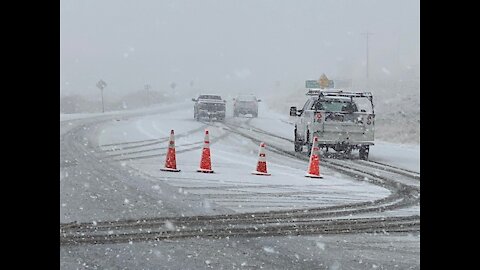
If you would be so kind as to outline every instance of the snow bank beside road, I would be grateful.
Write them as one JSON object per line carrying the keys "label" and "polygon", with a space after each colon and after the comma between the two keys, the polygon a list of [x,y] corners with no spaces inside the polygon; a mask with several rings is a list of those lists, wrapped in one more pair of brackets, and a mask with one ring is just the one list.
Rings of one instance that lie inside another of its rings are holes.
{"label": "snow bank beside road", "polygon": [[184,102],[174,103],[169,105],[161,104],[151,106],[139,109],[130,110],[110,111],[103,113],[78,113],[70,114],[60,113],[60,121],[67,121],[72,120],[89,118],[106,116],[119,115],[127,115],[136,113],[147,112],[154,112],[159,110],[163,110],[167,111],[170,109],[174,109],[179,107],[183,107],[190,106],[193,108],[192,101],[186,101]]}
{"label": "snow bank beside road", "polygon": [[381,141],[376,141],[374,146],[370,147],[370,155],[369,159],[375,161],[388,164],[399,167],[405,169],[420,172],[420,146],[412,144],[400,144],[392,143]]}

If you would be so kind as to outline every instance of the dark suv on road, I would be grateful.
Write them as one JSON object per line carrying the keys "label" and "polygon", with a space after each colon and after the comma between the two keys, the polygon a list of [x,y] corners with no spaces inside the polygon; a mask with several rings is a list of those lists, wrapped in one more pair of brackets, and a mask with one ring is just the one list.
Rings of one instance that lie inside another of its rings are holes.
{"label": "dark suv on road", "polygon": [[240,116],[238,115],[241,114],[251,114],[253,118],[258,116],[258,104],[261,100],[256,98],[256,96],[252,95],[240,95],[233,99],[234,101],[234,117]]}
{"label": "dark suv on road", "polygon": [[193,98],[191,100],[195,102],[194,107],[194,117],[198,122],[202,118],[208,118],[210,121],[214,118],[219,121],[223,121],[225,119],[226,111],[226,101],[222,100],[221,96],[217,95],[205,95],[201,94],[197,99]]}

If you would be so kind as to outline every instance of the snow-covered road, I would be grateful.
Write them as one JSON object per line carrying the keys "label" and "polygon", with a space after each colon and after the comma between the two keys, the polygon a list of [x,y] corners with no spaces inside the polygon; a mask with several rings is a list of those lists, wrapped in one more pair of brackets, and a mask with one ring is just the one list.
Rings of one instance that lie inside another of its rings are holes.
{"label": "snow-covered road", "polygon": [[[304,177],[309,162],[272,150],[294,148],[286,139],[272,137],[265,133],[257,138],[267,143],[267,167],[272,176],[257,176],[250,173],[255,169],[258,156],[258,145],[240,132],[233,132],[232,126],[251,127],[288,139],[294,136],[290,117],[270,111],[265,105],[261,105],[258,118],[227,118],[225,123],[204,123],[193,120],[193,107],[191,103],[182,103],[135,112],[124,113],[120,112],[105,116],[61,116],[61,166],[60,175],[61,197],[60,216],[61,222],[86,222],[132,218],[167,217],[244,213],[279,210],[300,209],[359,204],[379,201],[392,197],[383,207],[395,204],[399,199],[394,191],[386,185],[380,185],[368,180],[369,176],[356,177],[331,167],[321,166],[322,179],[312,179]],[[170,254],[165,250],[171,243],[135,243],[136,250],[129,245],[115,245],[97,246],[86,249],[79,247],[64,247],[61,251],[64,268],[74,267],[78,262],[72,258],[72,252],[83,262],[103,268],[111,265],[99,260],[98,253],[113,249],[132,259],[132,253],[143,258],[148,257],[155,261],[168,255],[169,268],[205,268],[217,263],[215,268],[230,268],[235,265],[242,266],[276,268],[296,268],[296,264],[279,265],[273,259],[285,242],[300,248],[302,241],[318,246],[318,239],[314,237],[300,236],[293,239],[289,237],[279,237],[260,239],[237,239],[227,243],[228,250],[219,247],[226,244],[222,240],[176,240],[176,247],[183,248],[185,253]],[[355,255],[362,259],[352,262],[334,260],[334,248],[313,259],[310,250],[299,251],[295,256],[311,259],[297,262],[302,268],[321,264],[327,266],[337,262],[347,267],[365,268],[379,262],[387,268],[401,264],[406,267],[419,266],[419,239],[417,234],[404,236],[399,242],[409,242],[393,248],[399,254],[388,253],[394,261],[379,259],[387,253],[380,251],[371,258],[369,250],[376,250],[371,239],[365,241],[365,249],[356,251]],[[371,160],[414,171],[419,172],[419,147],[377,142],[370,152]],[[175,129],[178,173],[159,171],[164,163],[170,129]],[[213,174],[203,174],[195,171],[199,166],[204,133],[206,127],[210,133]],[[395,207],[390,211],[359,213],[351,216],[362,217],[419,215],[419,205],[407,205],[403,208]],[[200,253],[202,247],[218,249],[223,255],[210,261],[170,262],[172,256],[179,260],[184,256]],[[236,255],[242,252],[236,245],[242,246],[251,251],[258,248],[266,251],[251,262],[235,261],[229,265],[224,254]],[[418,189],[419,180],[402,180],[398,182]],[[355,242],[363,236],[328,236]],[[119,259],[114,265],[128,268],[129,262]],[[387,177],[388,173],[383,174],[372,170],[372,176]],[[155,268],[152,263],[142,260],[146,268]],[[341,249],[329,239],[327,247],[335,245],[338,253]],[[325,244],[320,239],[320,250],[325,250]],[[355,164],[365,169],[366,164]],[[408,258],[399,264],[401,257]],[[264,244],[271,240],[277,243]]]}
{"label": "snow-covered road", "polygon": [[[176,144],[178,151],[190,147],[196,143],[197,149],[177,154],[177,167],[183,171],[177,173],[165,172],[158,170],[164,165],[167,141],[162,141],[154,144],[145,142],[141,144],[125,146],[109,145],[101,148],[108,151],[108,155],[122,160],[123,164],[149,176],[152,183],[163,181],[187,194],[203,196],[205,206],[221,206],[239,212],[261,211],[326,206],[365,201],[372,201],[389,195],[389,190],[370,184],[357,181],[326,168],[321,168],[324,180],[316,180],[304,177],[308,166],[307,162],[289,158],[268,151],[267,141],[267,167],[272,176],[259,176],[250,174],[255,169],[258,158],[258,146],[247,139],[229,132],[219,122],[209,126],[191,119],[192,111],[189,109],[165,114],[160,114],[113,123],[106,126],[100,131],[99,144],[103,145],[113,142],[130,142],[164,138],[168,136],[170,129],[174,129],[177,134],[189,133],[177,139]],[[200,162],[202,141],[204,129],[202,127],[208,128],[213,142],[210,148],[212,164],[215,174],[203,174],[196,172]],[[258,118],[257,122],[263,120],[268,123],[268,119]],[[269,129],[265,124],[263,128]]]}

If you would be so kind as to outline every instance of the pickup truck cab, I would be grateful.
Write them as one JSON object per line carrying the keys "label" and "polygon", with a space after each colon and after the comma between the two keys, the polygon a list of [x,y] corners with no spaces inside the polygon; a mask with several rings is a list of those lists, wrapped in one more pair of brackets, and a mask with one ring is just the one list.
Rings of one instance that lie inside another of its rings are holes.
{"label": "pickup truck cab", "polygon": [[208,95],[200,94],[197,99],[193,98],[191,100],[195,102],[194,107],[194,119],[199,121],[203,118],[207,118],[210,120],[215,119],[219,121],[224,121],[226,113],[226,101],[222,99],[220,95]]}
{"label": "pickup truck cab", "polygon": [[[294,142],[294,148],[296,152],[301,152],[304,145],[310,152],[314,135],[318,137],[319,147],[327,150],[330,148],[338,152],[344,152],[350,154],[353,149],[359,149],[359,155],[361,159],[368,159],[369,147],[374,144],[374,118],[373,95],[369,92],[347,92],[340,90],[333,90],[311,89],[307,93],[308,98],[302,109],[298,110],[295,106],[290,108],[290,115],[295,117]],[[362,103],[362,108],[359,107],[359,98],[368,101]]]}

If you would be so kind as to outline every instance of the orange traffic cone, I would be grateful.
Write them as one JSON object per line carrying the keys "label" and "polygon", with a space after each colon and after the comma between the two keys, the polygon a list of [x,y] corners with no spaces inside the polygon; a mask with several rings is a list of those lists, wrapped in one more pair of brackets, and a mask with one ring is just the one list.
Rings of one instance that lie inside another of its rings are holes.
{"label": "orange traffic cone", "polygon": [[174,130],[171,130],[169,142],[168,151],[166,156],[165,167],[159,170],[164,171],[179,172],[180,170],[176,168],[176,156],[175,149],[174,134]]}
{"label": "orange traffic cone", "polygon": [[272,174],[267,173],[266,157],[265,152],[265,143],[262,142],[260,145],[258,162],[257,165],[256,171],[253,171],[252,174],[269,176]]}
{"label": "orange traffic cone", "polygon": [[324,177],[320,175],[319,162],[320,157],[319,156],[318,137],[315,136],[313,139],[313,144],[311,152],[308,171],[305,177],[318,178],[322,178]]}
{"label": "orange traffic cone", "polygon": [[208,130],[205,130],[205,134],[204,145],[202,152],[201,160],[199,169],[197,169],[197,172],[209,173],[213,173],[214,172],[211,168],[210,150],[209,143],[209,134]]}

